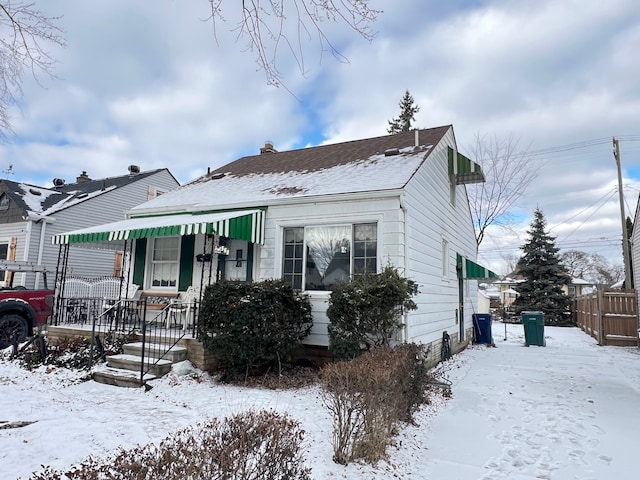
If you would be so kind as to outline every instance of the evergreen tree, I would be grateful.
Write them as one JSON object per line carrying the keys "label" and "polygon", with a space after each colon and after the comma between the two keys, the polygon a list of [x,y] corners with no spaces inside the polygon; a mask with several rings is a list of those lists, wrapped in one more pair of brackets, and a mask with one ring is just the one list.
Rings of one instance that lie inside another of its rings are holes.
{"label": "evergreen tree", "polygon": [[517,268],[526,280],[516,287],[519,295],[515,303],[516,313],[519,314],[523,311],[543,311],[546,325],[555,325],[566,326],[572,324],[569,311],[570,299],[562,290],[562,286],[570,284],[571,278],[566,272],[557,255],[559,250],[555,245],[555,237],[550,236],[545,230],[546,222],[541,209],[535,209],[534,218],[528,231],[529,239],[521,248],[524,254],[518,261]]}
{"label": "evergreen tree", "polygon": [[400,116],[388,121],[389,124],[388,133],[393,134],[403,132],[407,132],[411,130],[412,122],[415,121],[415,114],[419,112],[420,108],[419,106],[414,104],[414,99],[411,95],[408,90],[407,90],[399,104],[400,108]]}

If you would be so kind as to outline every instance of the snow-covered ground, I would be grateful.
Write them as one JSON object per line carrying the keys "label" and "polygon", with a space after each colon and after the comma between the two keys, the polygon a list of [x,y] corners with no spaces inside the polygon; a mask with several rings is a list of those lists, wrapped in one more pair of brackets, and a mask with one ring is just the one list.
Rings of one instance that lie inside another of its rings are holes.
{"label": "snow-covered ground", "polygon": [[271,391],[218,385],[207,376],[171,375],[153,382],[154,389],[125,389],[88,382],[77,383],[78,374],[67,370],[43,368],[31,373],[8,361],[0,361],[0,422],[35,422],[21,427],[0,429],[0,479],[27,478],[43,464],[64,469],[90,455],[104,456],[118,447],[159,441],[169,433],[210,416],[224,416],[247,409],[275,409],[300,421],[306,433],[306,457],[314,479],[510,479],[639,479],[640,459],[640,349],[600,346],[578,329],[545,328],[546,347],[524,347],[522,325],[508,325],[506,342],[503,324],[493,323],[495,348],[474,345],[442,366],[453,385],[453,398],[437,401],[417,414],[418,425],[404,427],[389,452],[390,461],[373,466],[354,464],[344,467],[331,462],[331,420],[316,387],[290,391]]}

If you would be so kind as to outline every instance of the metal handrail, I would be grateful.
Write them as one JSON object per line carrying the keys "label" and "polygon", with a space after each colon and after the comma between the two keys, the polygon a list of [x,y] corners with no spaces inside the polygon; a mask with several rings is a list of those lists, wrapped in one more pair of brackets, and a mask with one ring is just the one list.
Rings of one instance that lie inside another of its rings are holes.
{"label": "metal handrail", "polygon": [[[172,330],[169,325],[171,305],[166,305],[153,319],[147,320],[143,315],[142,330],[142,341],[141,358],[140,381],[141,386],[145,384],[144,378],[153,368],[161,360],[168,354],[170,350],[182,340],[185,336],[185,329],[180,329],[178,334],[172,334],[176,329]],[[154,343],[148,343],[149,347],[147,349],[148,332],[155,331]],[[149,355],[149,359],[145,359],[148,350]],[[146,298],[145,300],[145,311],[146,309]],[[161,328],[164,323],[165,328]],[[158,336],[160,341],[158,342]]]}

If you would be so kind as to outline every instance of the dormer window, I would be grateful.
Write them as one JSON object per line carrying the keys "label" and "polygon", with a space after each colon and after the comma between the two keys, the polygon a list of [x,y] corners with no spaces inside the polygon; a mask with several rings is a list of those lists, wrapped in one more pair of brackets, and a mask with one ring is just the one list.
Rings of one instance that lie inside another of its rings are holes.
{"label": "dormer window", "polygon": [[7,193],[2,193],[0,196],[0,211],[8,210],[9,206],[9,197],[5,194]]}

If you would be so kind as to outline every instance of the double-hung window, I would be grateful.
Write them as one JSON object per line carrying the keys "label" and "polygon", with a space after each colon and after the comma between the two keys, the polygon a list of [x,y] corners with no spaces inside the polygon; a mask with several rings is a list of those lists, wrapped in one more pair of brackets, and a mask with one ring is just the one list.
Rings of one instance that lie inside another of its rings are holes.
{"label": "double-hung window", "polygon": [[180,243],[180,237],[158,237],[153,239],[153,243],[151,255],[151,278],[150,283],[152,288],[160,288],[177,289]]}
{"label": "double-hung window", "polygon": [[373,223],[363,224],[331,225],[285,228],[284,233],[283,268],[283,279],[298,289],[311,290],[329,290],[336,282],[349,281],[353,276],[368,273],[376,273],[377,263],[377,225]]}

